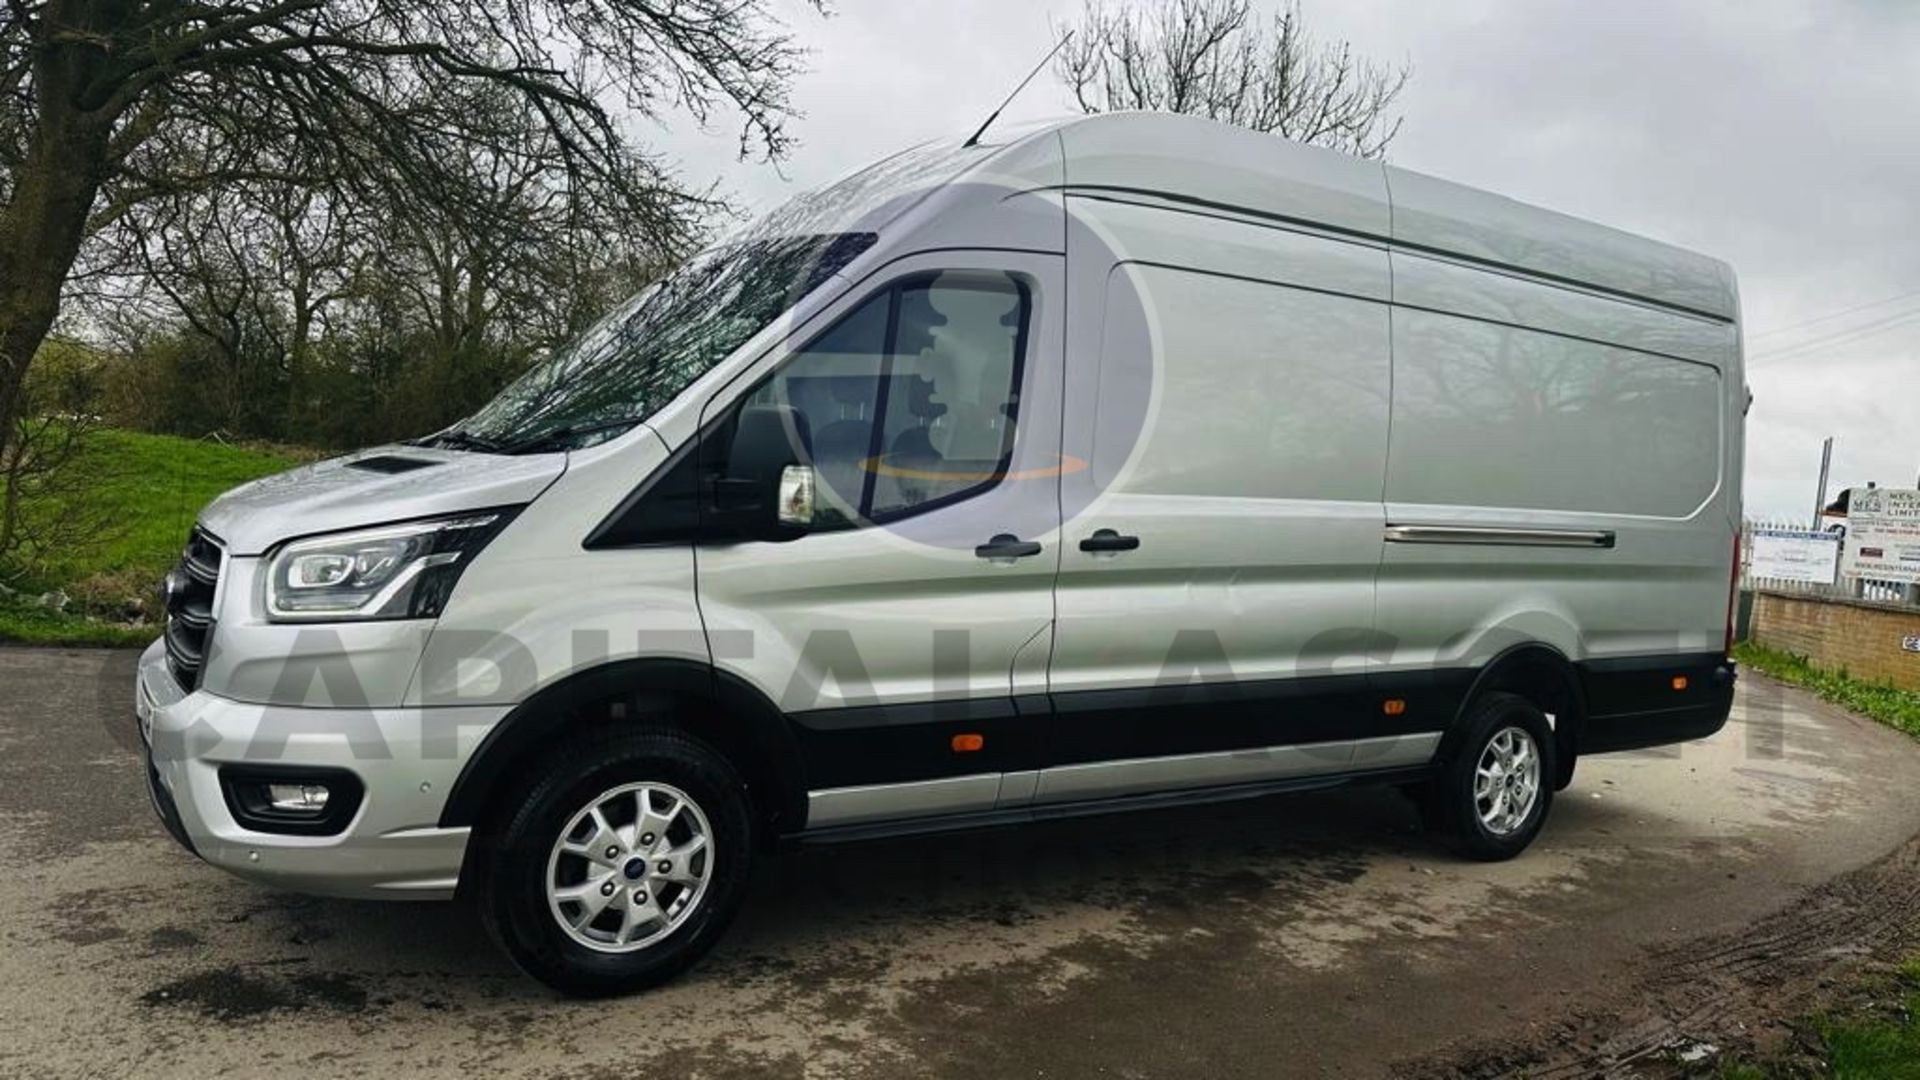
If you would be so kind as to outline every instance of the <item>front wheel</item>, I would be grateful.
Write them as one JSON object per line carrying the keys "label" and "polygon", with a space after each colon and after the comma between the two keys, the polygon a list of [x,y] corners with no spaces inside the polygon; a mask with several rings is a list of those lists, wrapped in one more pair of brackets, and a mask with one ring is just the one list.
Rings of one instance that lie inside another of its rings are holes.
{"label": "front wheel", "polygon": [[1489,693],[1478,701],[1468,715],[1458,751],[1429,786],[1425,800],[1428,817],[1440,827],[1458,853],[1477,860],[1495,861],[1513,858],[1529,846],[1544,824],[1553,796],[1555,741],[1545,715],[1528,700],[1509,693]]}
{"label": "front wheel", "polygon": [[675,730],[648,729],[605,732],[586,737],[545,762],[481,851],[480,909],[490,932],[523,970],[564,993],[591,997],[629,992],[661,983],[691,965],[716,942],[742,900],[751,853],[751,820],[743,783],[729,763],[710,747]]}

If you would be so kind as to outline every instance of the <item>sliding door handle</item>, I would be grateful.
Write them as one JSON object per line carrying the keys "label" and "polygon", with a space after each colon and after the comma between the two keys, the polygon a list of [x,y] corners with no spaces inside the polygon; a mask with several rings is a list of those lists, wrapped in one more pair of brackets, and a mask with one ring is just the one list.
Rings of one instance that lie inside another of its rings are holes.
{"label": "sliding door handle", "polygon": [[1040,554],[1043,546],[1038,542],[1022,541],[1013,534],[1003,533],[995,536],[988,542],[974,548],[976,556],[985,559],[1015,559]]}
{"label": "sliding door handle", "polygon": [[1088,537],[1081,540],[1079,546],[1081,551],[1098,553],[1131,551],[1139,548],[1141,542],[1137,536],[1120,534],[1116,530],[1103,528],[1096,531]]}

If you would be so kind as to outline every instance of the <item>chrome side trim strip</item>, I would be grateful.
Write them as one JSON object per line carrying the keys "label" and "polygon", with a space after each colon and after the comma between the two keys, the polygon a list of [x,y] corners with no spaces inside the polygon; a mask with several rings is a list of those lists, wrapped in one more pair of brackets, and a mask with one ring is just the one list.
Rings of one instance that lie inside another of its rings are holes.
{"label": "chrome side trim strip", "polygon": [[1609,549],[1615,546],[1616,534],[1609,530],[1597,530],[1389,524],[1385,528],[1385,540],[1389,543],[1485,545],[1498,546],[1534,546]]}
{"label": "chrome side trim strip", "polygon": [[1440,732],[1071,765],[1033,772],[989,773],[922,781],[816,790],[809,793],[808,829],[886,821],[1171,790],[1226,786],[1272,780],[1416,766],[1428,763],[1439,748]]}
{"label": "chrome side trim strip", "polygon": [[1350,767],[1354,746],[1351,740],[1311,744],[1305,747],[1283,746],[1201,754],[1078,764],[1044,770],[1034,801],[1038,803],[1071,801],[1186,788],[1229,785],[1345,771]]}
{"label": "chrome side trim strip", "polygon": [[1202,787],[1212,787],[1342,773],[1358,768],[1375,769],[1420,765],[1430,760],[1440,741],[1438,733],[1183,755],[1079,764],[1043,770],[1033,801],[1037,804]]}
{"label": "chrome side trim strip", "polygon": [[1001,773],[985,773],[906,783],[870,785],[819,790],[809,793],[807,829],[941,814],[995,809],[1001,790]]}
{"label": "chrome side trim strip", "polygon": [[1038,772],[1033,770],[1007,772],[1002,775],[997,807],[1003,809],[1027,804],[1031,801],[1037,786]]}
{"label": "chrome side trim strip", "polygon": [[1441,732],[1432,732],[1375,738],[1357,741],[1350,767],[1355,771],[1419,766],[1431,762],[1437,753],[1442,736]]}

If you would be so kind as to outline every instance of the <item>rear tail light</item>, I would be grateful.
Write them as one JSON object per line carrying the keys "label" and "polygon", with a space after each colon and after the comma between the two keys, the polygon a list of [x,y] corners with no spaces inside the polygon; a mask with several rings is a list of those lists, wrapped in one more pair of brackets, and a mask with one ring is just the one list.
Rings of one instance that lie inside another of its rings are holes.
{"label": "rear tail light", "polygon": [[1733,537],[1731,567],[1728,602],[1725,621],[1724,652],[1730,656],[1735,643],[1736,621],[1742,564],[1742,552],[1741,531],[1736,529]]}

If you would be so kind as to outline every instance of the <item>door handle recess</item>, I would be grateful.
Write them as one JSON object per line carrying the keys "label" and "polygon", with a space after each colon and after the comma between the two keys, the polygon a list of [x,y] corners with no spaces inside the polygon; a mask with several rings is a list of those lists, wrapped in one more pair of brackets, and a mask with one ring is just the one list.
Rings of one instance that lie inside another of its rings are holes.
{"label": "door handle recess", "polygon": [[1080,541],[1079,548],[1084,552],[1118,552],[1137,550],[1140,545],[1139,537],[1132,535],[1123,535],[1112,529],[1100,529]]}
{"label": "door handle recess", "polygon": [[1021,540],[1013,534],[1004,533],[995,535],[988,543],[976,546],[975,551],[976,556],[986,559],[1009,559],[1020,558],[1039,554],[1042,550],[1042,545],[1038,542]]}

